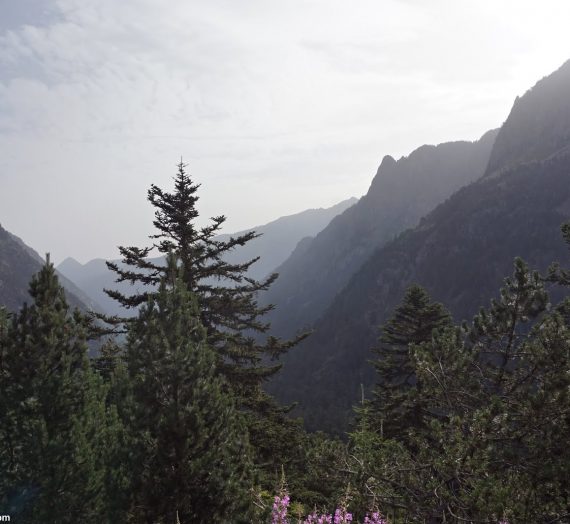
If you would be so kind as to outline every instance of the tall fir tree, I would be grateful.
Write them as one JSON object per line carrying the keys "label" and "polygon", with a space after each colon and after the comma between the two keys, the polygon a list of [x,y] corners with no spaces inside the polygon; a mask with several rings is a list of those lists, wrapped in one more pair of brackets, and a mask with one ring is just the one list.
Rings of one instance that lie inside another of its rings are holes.
{"label": "tall fir tree", "polygon": [[71,313],[49,257],[47,263],[32,280],[29,290],[33,300],[32,306],[26,306],[8,323],[2,320],[0,388],[2,392],[2,431],[0,435],[0,455],[2,475],[0,479],[0,498],[5,508],[21,522],[101,522],[105,513],[105,459],[109,443],[101,440],[106,432],[105,387],[91,370],[87,356],[86,333],[89,320],[77,311]]}
{"label": "tall fir tree", "polygon": [[215,354],[207,342],[207,332],[201,323],[196,299],[182,280],[185,270],[177,268],[173,256],[168,265],[169,275],[161,280],[157,293],[150,295],[140,310],[138,318],[130,324],[125,358],[131,387],[132,412],[127,412],[135,450],[135,464],[131,517],[134,522],[165,523],[180,523],[246,522],[249,498],[246,493],[252,484],[249,444],[242,414],[237,411],[232,397],[224,386],[224,381],[216,372]]}
{"label": "tall fir tree", "polygon": [[281,366],[272,362],[280,355],[296,344],[303,336],[291,341],[283,341],[271,336],[264,338],[270,326],[262,318],[273,306],[261,307],[257,306],[257,294],[267,289],[278,276],[274,273],[262,281],[256,281],[246,276],[248,269],[258,258],[239,264],[230,263],[224,258],[226,254],[257,237],[257,233],[251,232],[224,240],[215,238],[227,218],[223,216],[213,217],[209,225],[199,228],[196,223],[199,185],[195,184],[187,173],[185,164],[181,162],[174,180],[174,192],[166,192],[153,184],[148,192],[148,200],[155,209],[154,226],[157,232],[150,236],[153,245],[146,247],[119,247],[123,264],[108,262],[108,267],[117,274],[117,281],[143,285],[130,295],[114,290],[105,291],[126,308],[135,308],[143,304],[155,293],[160,282],[167,274],[168,270],[162,259],[150,259],[152,252],[164,256],[171,252],[178,257],[183,271],[181,281],[197,298],[200,321],[206,330],[208,343],[215,351],[217,372],[224,378],[238,400],[239,407],[245,410],[257,463],[269,473],[279,471],[282,463],[291,459],[275,447],[277,442],[294,436],[298,440],[302,439],[300,425],[286,417],[288,409],[279,406],[263,389],[263,383],[279,370]]}
{"label": "tall fir tree", "polygon": [[392,317],[383,327],[379,347],[373,350],[377,356],[374,365],[377,372],[378,380],[373,392],[373,398],[365,411],[371,419],[376,431],[380,431],[385,438],[404,439],[408,429],[422,424],[424,406],[418,401],[417,390],[418,386],[412,354],[412,347],[431,340],[434,330],[441,330],[451,325],[451,315],[441,304],[432,302],[427,292],[419,285],[412,285],[407,290],[401,304],[396,308]]}

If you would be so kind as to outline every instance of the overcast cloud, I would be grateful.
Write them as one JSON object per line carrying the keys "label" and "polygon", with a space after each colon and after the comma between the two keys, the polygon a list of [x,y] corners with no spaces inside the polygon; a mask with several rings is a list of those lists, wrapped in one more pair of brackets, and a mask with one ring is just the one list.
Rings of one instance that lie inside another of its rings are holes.
{"label": "overcast cloud", "polygon": [[365,0],[354,2],[330,0],[203,0],[0,0],[0,223],[42,253],[50,251],[57,262],[69,255],[83,261],[96,257],[115,257],[117,244],[142,244],[150,232],[152,210],[144,198],[151,182],[167,188],[182,155],[195,179],[202,184],[200,208],[202,216],[228,215],[227,231],[242,229],[311,207],[322,207],[365,193],[383,155],[403,156],[422,144],[474,138],[503,123],[515,97],[570,58],[570,2]]}

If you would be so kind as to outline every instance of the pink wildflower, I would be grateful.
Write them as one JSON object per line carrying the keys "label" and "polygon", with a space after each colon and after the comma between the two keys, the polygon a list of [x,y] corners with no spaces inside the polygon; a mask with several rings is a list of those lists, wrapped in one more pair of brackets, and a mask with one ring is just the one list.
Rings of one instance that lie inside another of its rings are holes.
{"label": "pink wildflower", "polygon": [[346,508],[337,508],[334,515],[334,524],[346,524],[352,522],[352,514],[346,511]]}
{"label": "pink wildflower", "polygon": [[288,494],[284,492],[282,497],[278,496],[275,496],[272,511],[272,519],[271,524],[288,524],[287,514],[290,498]]}
{"label": "pink wildflower", "polygon": [[371,514],[367,514],[364,520],[364,524],[387,524],[387,521],[383,518],[381,516],[379,512],[374,512]]}

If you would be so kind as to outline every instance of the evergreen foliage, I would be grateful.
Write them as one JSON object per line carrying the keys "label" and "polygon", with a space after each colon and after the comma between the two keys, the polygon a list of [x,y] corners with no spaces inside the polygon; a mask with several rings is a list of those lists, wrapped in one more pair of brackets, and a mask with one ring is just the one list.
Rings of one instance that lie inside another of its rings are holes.
{"label": "evergreen foliage", "polygon": [[30,288],[33,303],[9,320],[4,313],[0,315],[1,372],[0,376],[2,429],[0,433],[0,501],[19,522],[52,522],[57,514],[57,522],[99,522],[106,513],[107,494],[104,480],[108,453],[114,445],[114,439],[106,440],[113,424],[105,406],[105,388],[100,379],[91,371],[87,357],[86,332],[88,320],[77,311],[70,311],[49,257],[43,268],[32,280]]}
{"label": "evergreen foliage", "polygon": [[405,434],[383,437],[374,425],[361,423],[352,436],[352,458],[349,467],[354,484],[387,511],[394,521],[447,522],[495,522],[506,517],[510,523],[528,523],[567,522],[570,494],[567,483],[570,457],[566,442],[570,429],[568,410],[570,403],[570,325],[565,315],[567,300],[551,312],[542,278],[517,259],[512,277],[507,279],[498,299],[493,301],[488,309],[482,309],[469,326],[447,328],[434,332],[432,339],[411,346],[411,364],[418,384],[416,402],[426,407],[421,418],[425,429],[413,427]]}
{"label": "evergreen foliage", "polygon": [[[436,301],[443,303],[456,319],[471,319],[501,285],[505,275],[510,274],[514,257],[521,256],[534,268],[544,273],[553,260],[564,260],[565,247],[559,236],[559,225],[570,217],[570,185],[567,180],[570,167],[570,150],[542,161],[514,166],[463,188],[422,220],[417,227],[404,233],[389,244],[375,252],[339,294],[315,327],[315,332],[292,355],[298,356],[297,364],[290,366],[288,361],[283,372],[277,375],[281,390],[275,392],[277,397],[289,402],[299,401],[307,427],[341,433],[348,428],[352,412],[346,410],[361,397],[360,384],[367,390],[377,381],[374,371],[368,363],[371,347],[377,344],[378,326],[385,323],[411,283],[415,282],[425,287]],[[557,302],[563,292],[555,287],[550,293]],[[338,389],[340,383],[347,385]]]}
{"label": "evergreen foliage", "polygon": [[156,293],[148,296],[146,304],[141,307],[137,320],[130,325],[125,357],[130,381],[133,408],[128,422],[134,443],[134,480],[131,518],[134,522],[173,523],[178,517],[181,523],[239,522],[237,515],[246,515],[248,494],[252,479],[248,438],[242,415],[236,411],[233,400],[224,386],[224,381],[216,373],[214,351],[208,346],[206,329],[201,325],[197,302],[182,280],[186,274],[183,265],[178,270],[172,257],[168,267],[170,275],[162,280]]}
{"label": "evergreen foliage", "polygon": [[411,353],[411,346],[430,341],[436,330],[440,330],[451,325],[451,316],[441,304],[432,302],[427,292],[418,285],[413,285],[408,288],[401,304],[396,308],[393,316],[383,328],[379,347],[374,350],[378,357],[374,364],[378,377],[369,414],[374,414],[381,434],[387,438],[403,438],[410,427],[418,427],[422,422],[424,406],[419,402],[418,385]]}
{"label": "evergreen foliage", "polygon": [[[546,281],[554,282],[563,286],[570,287],[570,269],[565,269],[561,267],[560,263],[554,261],[549,268],[549,273]],[[562,224],[561,229],[563,237],[568,247],[570,248],[570,222]]]}
{"label": "evergreen foliage", "polygon": [[144,291],[128,295],[112,290],[106,290],[109,295],[127,308],[136,307],[146,302],[153,286],[157,286],[168,270],[165,264],[148,258],[153,249],[164,255],[172,252],[178,257],[183,268],[182,282],[197,296],[201,322],[207,330],[208,340],[220,355],[219,366],[231,384],[244,396],[255,397],[260,393],[255,389],[261,381],[277,371],[280,366],[260,367],[261,355],[276,356],[291,345],[281,344],[271,336],[266,345],[260,346],[249,333],[265,333],[270,326],[260,320],[273,306],[257,307],[256,294],[268,288],[277,277],[274,273],[259,283],[243,275],[256,259],[240,264],[232,264],[224,261],[223,255],[257,237],[254,231],[223,241],[214,238],[226,220],[224,216],[213,217],[210,225],[198,229],[195,222],[199,215],[196,206],[198,185],[194,184],[186,172],[184,163],[179,163],[173,192],[169,193],[152,184],[147,200],[156,208],[154,225],[158,232],[150,237],[155,242],[148,248],[119,247],[126,269],[112,262],[107,263],[108,267],[117,274],[117,282],[126,281],[150,286]]}
{"label": "evergreen foliage", "polygon": [[257,294],[267,289],[278,276],[274,273],[261,282],[244,275],[256,259],[243,263],[229,263],[223,256],[257,237],[253,231],[224,240],[215,239],[226,219],[223,215],[212,218],[209,225],[198,228],[197,193],[199,187],[186,172],[186,167],[181,161],[174,182],[174,192],[166,192],[153,184],[148,192],[148,200],[155,209],[154,225],[157,232],[149,237],[154,241],[151,247],[120,247],[123,265],[108,262],[108,267],[117,274],[117,282],[141,283],[144,290],[127,295],[118,291],[106,290],[108,295],[127,308],[139,307],[156,293],[156,287],[168,274],[168,267],[159,260],[149,258],[154,248],[161,255],[172,253],[178,257],[182,270],[181,281],[196,298],[200,322],[204,326],[209,346],[215,350],[217,371],[227,382],[240,407],[249,413],[247,420],[255,455],[255,461],[270,476],[275,475],[283,463],[289,461],[288,453],[277,453],[276,444],[292,437],[301,438],[299,425],[285,417],[289,409],[278,406],[262,387],[263,383],[280,369],[280,365],[270,363],[303,337],[285,343],[270,335],[264,342],[258,342],[270,327],[262,318],[273,306],[257,306]]}

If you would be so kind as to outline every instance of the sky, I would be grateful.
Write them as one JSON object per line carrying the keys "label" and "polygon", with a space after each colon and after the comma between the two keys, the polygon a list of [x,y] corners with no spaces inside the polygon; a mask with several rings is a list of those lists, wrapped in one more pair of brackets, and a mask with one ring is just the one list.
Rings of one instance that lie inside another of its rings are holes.
{"label": "sky", "polygon": [[344,199],[365,194],[383,156],[406,156],[418,146],[456,140],[473,140],[505,121],[515,98],[570,58],[570,1],[452,0],[279,0],[0,0],[0,224],[41,253],[50,252],[56,263],[71,255],[82,263],[94,258],[116,258],[118,245],[145,245],[152,230],[152,209],[145,196],[151,183],[168,190],[181,157],[200,188],[200,221],[222,214],[228,216],[225,232],[241,230],[310,208],[328,207]]}

